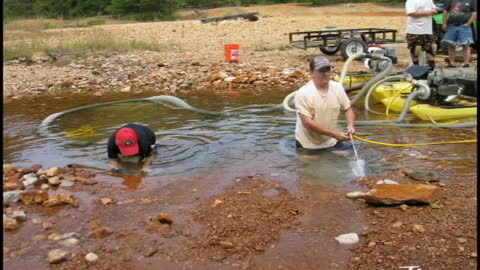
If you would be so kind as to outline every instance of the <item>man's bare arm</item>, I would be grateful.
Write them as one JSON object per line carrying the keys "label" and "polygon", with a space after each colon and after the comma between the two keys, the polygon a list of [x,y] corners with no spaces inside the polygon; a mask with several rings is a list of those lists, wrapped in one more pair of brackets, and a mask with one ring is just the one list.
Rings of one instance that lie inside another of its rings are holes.
{"label": "man's bare arm", "polygon": [[299,114],[300,118],[304,126],[308,129],[317,133],[331,137],[335,138],[335,139],[344,141],[345,140],[349,140],[348,134],[347,133],[338,131],[330,130],[320,125],[313,120],[313,119],[306,116],[300,113]]}

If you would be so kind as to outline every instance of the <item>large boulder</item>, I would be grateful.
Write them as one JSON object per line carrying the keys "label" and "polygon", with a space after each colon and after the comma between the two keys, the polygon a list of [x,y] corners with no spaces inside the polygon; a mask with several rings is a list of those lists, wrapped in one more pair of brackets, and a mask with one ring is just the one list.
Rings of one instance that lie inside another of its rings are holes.
{"label": "large boulder", "polygon": [[440,191],[438,187],[433,185],[419,184],[399,184],[395,185],[385,184],[375,184],[370,191],[365,194],[364,198],[367,203],[375,205],[390,205],[413,204],[428,204],[432,202],[437,198]]}

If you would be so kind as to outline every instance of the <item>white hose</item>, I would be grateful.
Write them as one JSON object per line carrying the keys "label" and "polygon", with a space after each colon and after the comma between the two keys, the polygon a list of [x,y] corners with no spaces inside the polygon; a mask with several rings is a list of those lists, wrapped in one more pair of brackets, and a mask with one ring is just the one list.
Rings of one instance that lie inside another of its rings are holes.
{"label": "white hose", "polygon": [[343,86],[343,80],[344,80],[349,66],[354,59],[361,57],[365,57],[367,54],[363,52],[359,52],[352,55],[350,56],[344,64],[339,80],[339,81]]}
{"label": "white hose", "polygon": [[369,88],[364,100],[364,107],[366,111],[370,112],[377,113],[377,112],[371,110],[369,106],[369,102],[371,93],[381,84],[389,81],[402,80],[402,79],[407,80],[411,80],[411,78],[412,78],[410,74],[401,74],[403,75],[398,75],[386,77],[387,78],[382,79],[374,84]]}
{"label": "white hose", "polygon": [[388,63],[387,64],[382,71],[375,76],[372,80],[368,81],[356,95],[352,98],[350,103],[353,105],[354,104],[358,101],[359,101],[362,96],[367,92],[370,87],[378,81],[385,77],[391,70],[393,68],[393,64],[391,59],[389,57],[381,56],[380,59],[385,61]]}

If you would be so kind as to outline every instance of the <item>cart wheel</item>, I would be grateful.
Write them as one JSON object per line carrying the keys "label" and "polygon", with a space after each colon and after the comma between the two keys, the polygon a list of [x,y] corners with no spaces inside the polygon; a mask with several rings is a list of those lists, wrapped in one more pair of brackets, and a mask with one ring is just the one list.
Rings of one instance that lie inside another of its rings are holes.
{"label": "cart wheel", "polygon": [[336,47],[330,46],[319,46],[320,51],[326,55],[335,55],[340,49],[337,45]]}
{"label": "cart wheel", "polygon": [[359,52],[367,52],[367,45],[362,39],[358,38],[349,38],[342,42],[340,46],[340,53],[342,57],[346,60],[352,55],[353,55]]}

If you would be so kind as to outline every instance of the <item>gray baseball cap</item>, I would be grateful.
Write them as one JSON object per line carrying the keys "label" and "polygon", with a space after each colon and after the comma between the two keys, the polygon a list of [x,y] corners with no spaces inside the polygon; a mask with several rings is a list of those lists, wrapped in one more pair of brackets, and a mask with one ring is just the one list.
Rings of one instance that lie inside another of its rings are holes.
{"label": "gray baseball cap", "polygon": [[327,67],[331,67],[331,63],[330,63],[329,59],[323,56],[315,56],[310,62],[310,69],[313,70],[319,70]]}

